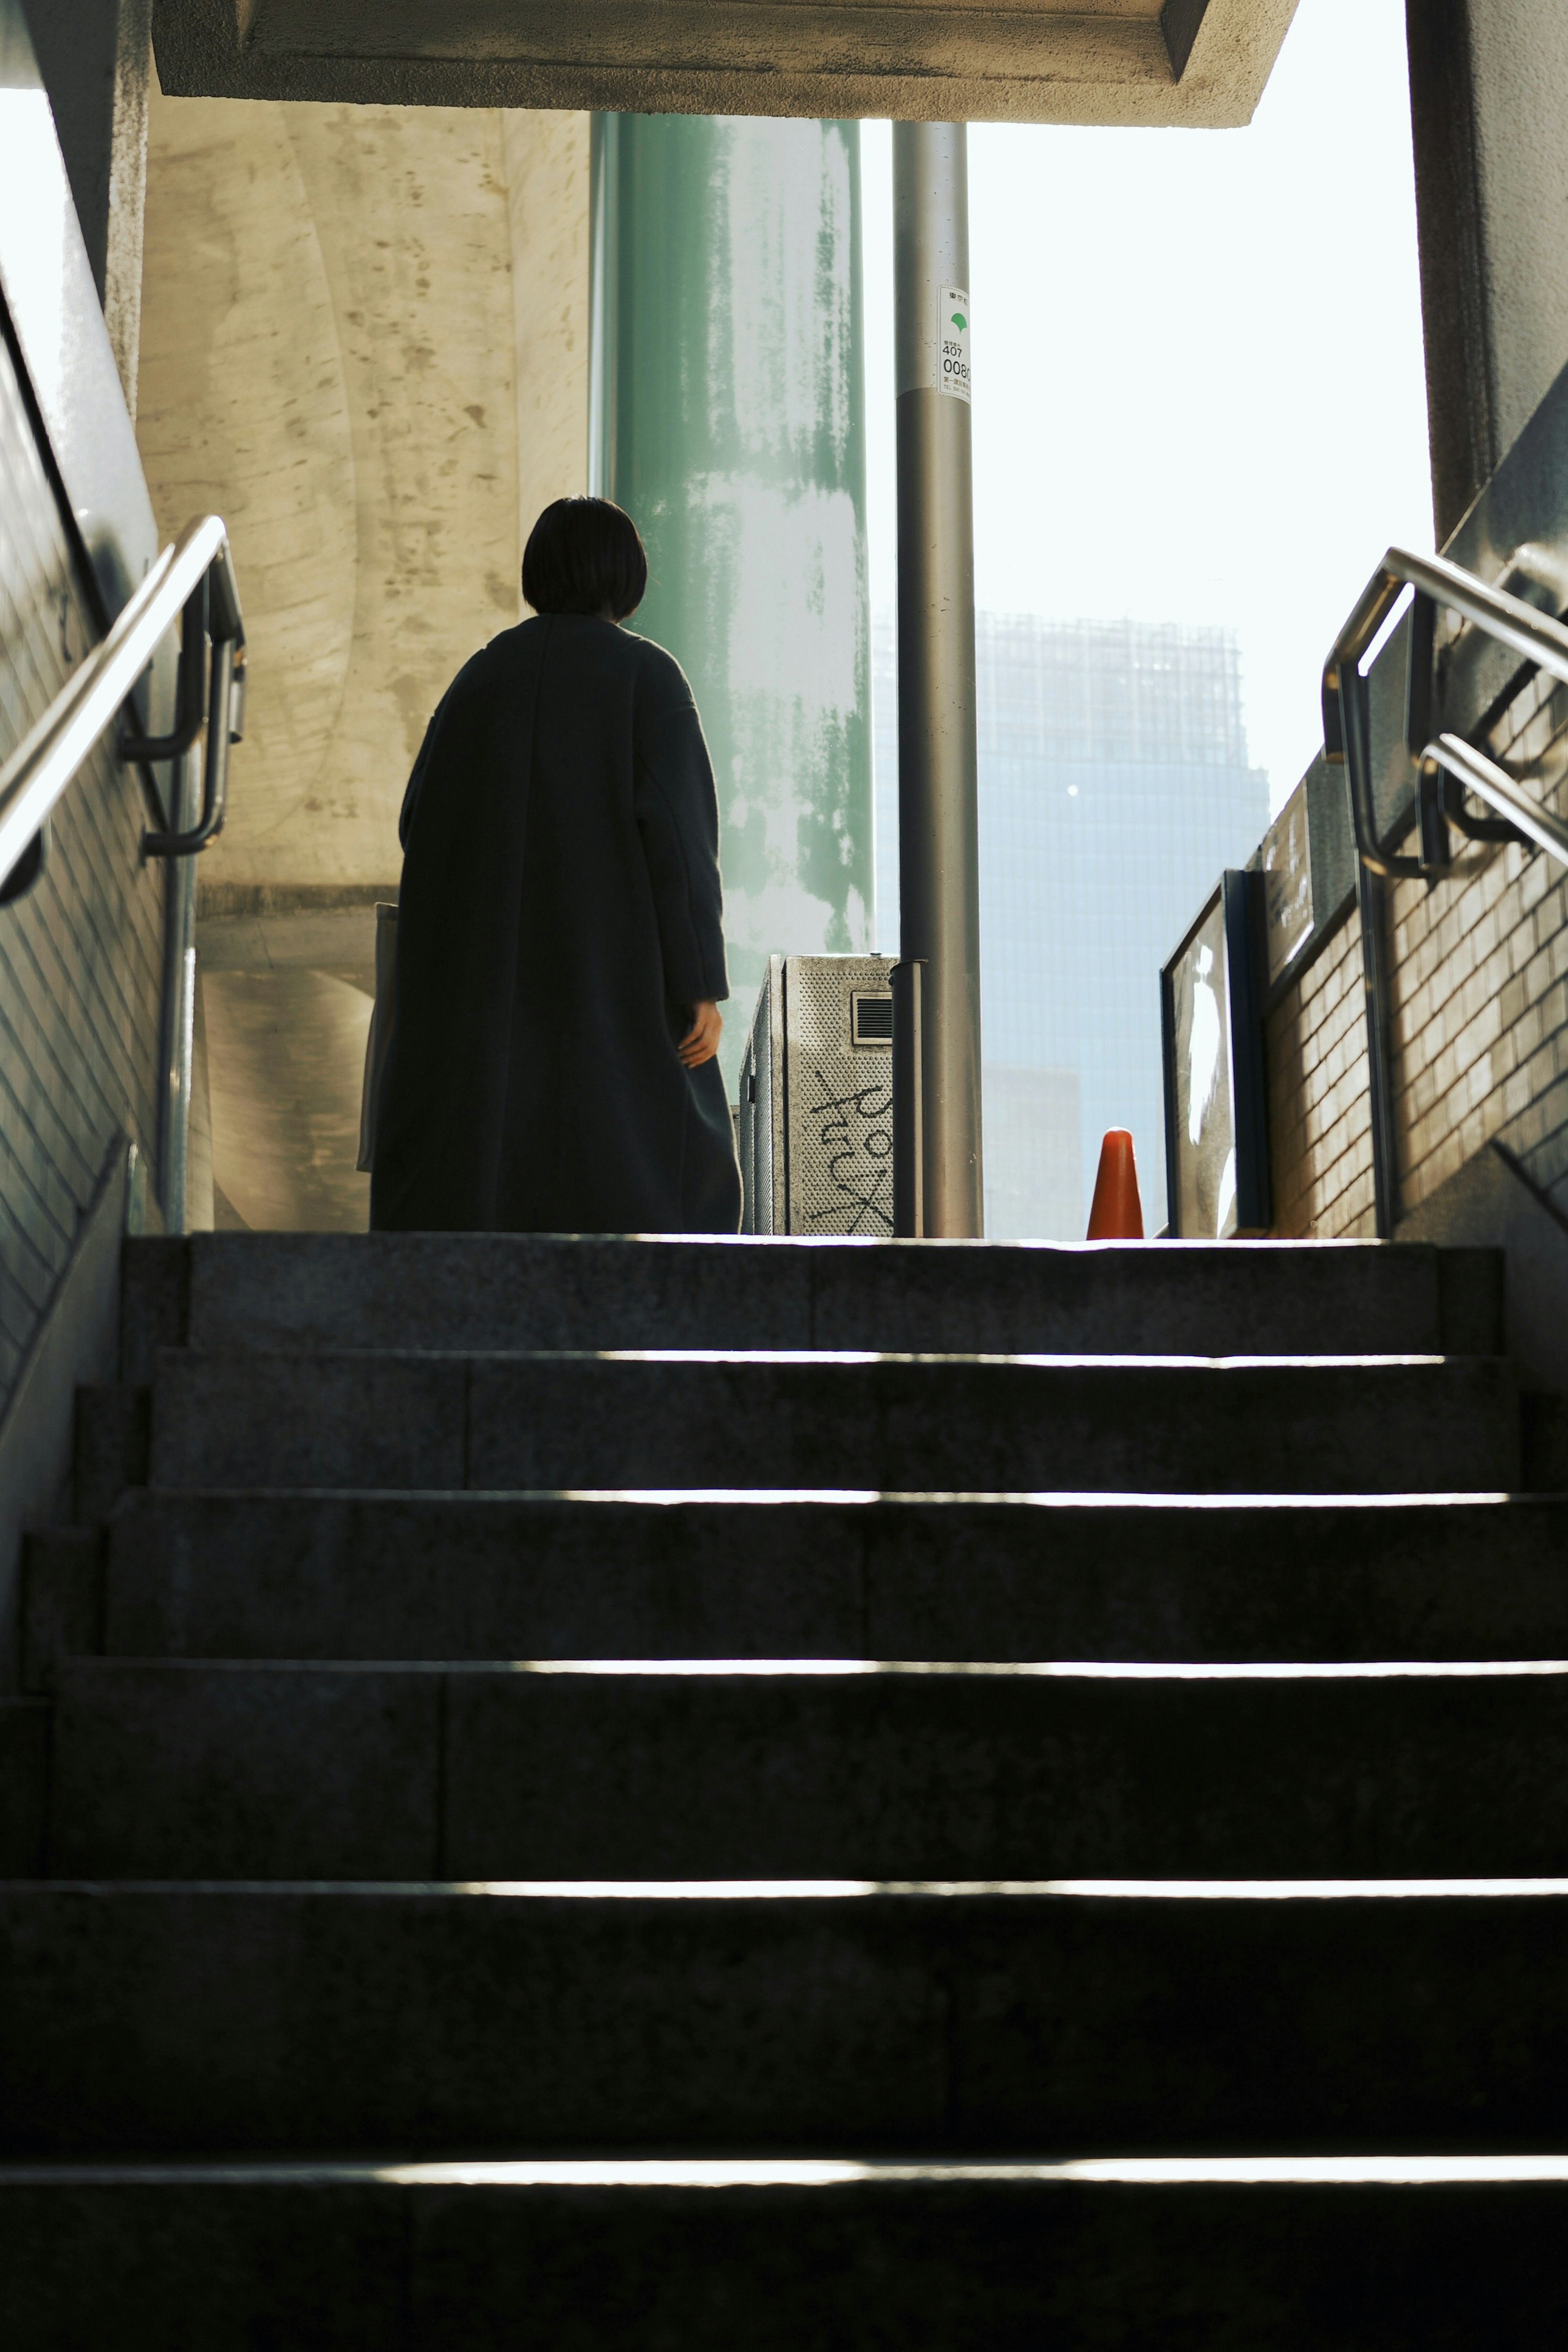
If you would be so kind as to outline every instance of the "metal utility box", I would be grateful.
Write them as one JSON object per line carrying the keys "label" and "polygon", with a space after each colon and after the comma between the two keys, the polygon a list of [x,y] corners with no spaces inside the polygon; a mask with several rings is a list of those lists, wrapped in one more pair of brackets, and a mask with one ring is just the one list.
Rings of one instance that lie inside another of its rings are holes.
{"label": "metal utility box", "polygon": [[760,1234],[892,1234],[894,1229],[892,958],[774,956],[760,990],[740,1080],[737,1138],[744,1188],[743,1231]]}

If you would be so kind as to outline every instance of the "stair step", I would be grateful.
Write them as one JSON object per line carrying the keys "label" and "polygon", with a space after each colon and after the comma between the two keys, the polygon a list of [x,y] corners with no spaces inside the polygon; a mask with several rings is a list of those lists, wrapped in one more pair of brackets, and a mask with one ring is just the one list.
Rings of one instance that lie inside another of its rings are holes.
{"label": "stair step", "polygon": [[832,1486],[901,1492],[1056,1490],[1337,1493],[1511,1490],[1519,1481],[1519,1412],[1511,1367],[1502,1359],[1153,1360],[677,1354],[463,1356],[423,1352],[210,1355],[194,1349],[161,1355],[152,1413],[152,1484],[162,1486],[323,1486],[424,1490]]}
{"label": "stair step", "polygon": [[1363,1877],[1568,1873],[1568,1668],[1317,1671],[760,1666],[758,1670],[368,1666],[73,1661],[58,1676],[53,1753],[49,1867],[64,1878],[459,1880],[803,1878],[937,1879]]}
{"label": "stair step", "polygon": [[394,2145],[420,2157],[684,2149],[689,2153],[1367,2153],[1561,2148],[1568,2124],[1568,1882],[1417,1882],[1353,1886],[1058,1884],[1046,1889],[842,1886],[395,1887],[41,1885],[0,1887],[0,2146],[12,2157],[350,2151]]}
{"label": "stair step", "polygon": [[466,1351],[653,1347],[841,1349],[935,1352],[1123,1352],[1136,1353],[1499,1352],[1502,1342],[1500,1253],[1360,1242],[1060,1245],[965,1243],[476,1235],[243,1234],[131,1243],[127,1256],[127,1328],[135,1380],[150,1378],[152,1348],[184,1340],[207,1349],[434,1347]]}
{"label": "stair step", "polygon": [[0,1698],[0,1878],[34,1875],[42,1869],[47,1780],[49,1708],[40,1700]]}
{"label": "stair step", "polygon": [[1568,2284],[1556,2233],[1568,2218],[1568,2166],[1523,2158],[1499,2161],[1158,2167],[1134,2163],[919,2166],[863,2162],[271,2166],[39,2169],[0,2173],[0,2260],[6,2280],[7,2341],[16,2352],[79,2352],[83,2344],[185,2344],[221,2352],[286,2344],[291,2352],[1094,2352],[1134,2343],[1227,2352],[1386,2352],[1396,2345],[1434,2352],[1534,2352],[1568,2333]]}
{"label": "stair step", "polygon": [[409,1660],[793,1656],[989,1660],[1304,1661],[1568,1657],[1568,1500],[1540,1496],[1483,1503],[1406,1496],[1364,1501],[1092,1498],[823,1499],[808,1496],[684,1498],[144,1492],[126,1496],[110,1524],[99,1622],[69,1640],[78,1543],[62,1549],[51,1656],[81,1647],[127,1656]]}

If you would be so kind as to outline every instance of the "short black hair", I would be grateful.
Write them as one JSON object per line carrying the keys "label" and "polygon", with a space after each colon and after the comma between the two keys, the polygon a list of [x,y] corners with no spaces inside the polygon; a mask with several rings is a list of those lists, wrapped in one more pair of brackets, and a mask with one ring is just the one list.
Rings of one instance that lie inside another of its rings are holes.
{"label": "short black hair", "polygon": [[542,510],[528,538],[521,564],[524,600],[538,614],[602,614],[608,610],[618,622],[634,612],[645,593],[648,574],[647,557],[634,522],[618,505],[600,498],[584,496],[558,499]]}

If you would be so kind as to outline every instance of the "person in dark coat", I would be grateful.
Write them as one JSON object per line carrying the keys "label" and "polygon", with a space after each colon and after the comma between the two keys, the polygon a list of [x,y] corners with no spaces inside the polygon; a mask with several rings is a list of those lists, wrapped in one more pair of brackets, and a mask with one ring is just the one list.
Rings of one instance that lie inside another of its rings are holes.
{"label": "person in dark coat", "polygon": [[741,1192],[730,1115],[716,1055],[727,983],[714,777],[696,709],[682,668],[665,651],[621,627],[646,588],[647,561],[632,520],[607,500],[559,499],[541,514],[524,551],[523,593],[538,615],[498,635],[459,671],[431,720],[403,800],[394,1018],[377,1103],[371,1221],[373,1230],[733,1234],[739,1228]]}

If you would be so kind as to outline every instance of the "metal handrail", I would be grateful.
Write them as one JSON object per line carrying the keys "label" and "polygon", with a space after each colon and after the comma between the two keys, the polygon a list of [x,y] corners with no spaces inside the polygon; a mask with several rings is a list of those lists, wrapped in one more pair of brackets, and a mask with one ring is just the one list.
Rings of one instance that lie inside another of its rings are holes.
{"label": "metal handrail", "polygon": [[1448,607],[1524,659],[1568,684],[1568,627],[1512,594],[1489,585],[1448,559],[1391,548],[1336,638],[1323,668],[1322,691],[1325,754],[1331,763],[1346,766],[1353,823],[1359,861],[1381,878],[1412,877],[1430,872],[1430,861],[1386,853],[1379,847],[1371,782],[1370,698],[1360,663],[1406,585],[1415,588],[1406,684],[1406,743],[1414,760],[1423,762],[1431,751],[1430,706],[1432,657],[1437,608]]}
{"label": "metal handrail", "polygon": [[[1453,733],[1431,734],[1431,698],[1437,608],[1449,609],[1529,663],[1568,685],[1568,626],[1500,588],[1490,586],[1448,559],[1390,548],[1336,639],[1323,668],[1322,696],[1325,754],[1331,763],[1345,765],[1356,855],[1356,889],[1361,925],[1376,1232],[1384,1239],[1393,1234],[1397,1205],[1397,1154],[1392,1079],[1393,1062],[1382,889],[1387,879],[1432,877],[1448,862],[1445,818],[1474,839],[1528,839],[1568,864],[1568,831],[1535,804],[1500,767]],[[1415,589],[1407,649],[1406,741],[1416,766],[1420,856],[1385,853],[1379,845],[1372,783],[1370,693],[1360,664],[1406,585]],[[1470,816],[1451,780],[1504,813],[1504,822]]]}
{"label": "metal handrail", "polygon": [[204,721],[206,678],[204,662],[207,614],[206,576],[204,572],[182,610],[180,649],[177,672],[175,723],[171,732],[161,736],[141,735],[131,730],[119,738],[118,755],[122,761],[141,763],[161,762],[182,758],[196,742]]}
{"label": "metal handrail", "polygon": [[[209,515],[190,524],[174,545],[163,551],[99,644],[85,658],[48,709],[0,769],[0,877],[9,877],[96,746],[113,725],[165,634],[201,583],[211,576],[214,688],[211,712],[233,722],[231,681],[245,635],[224,521]],[[202,821],[193,832],[147,835],[144,845],[151,854],[182,856],[204,847],[222,825],[231,723],[209,725]],[[132,756],[172,756],[154,741],[144,749],[138,740]]]}
{"label": "metal handrail", "polygon": [[205,847],[221,831],[225,820],[230,746],[241,738],[245,677],[244,649],[230,639],[218,638],[212,645],[208,709],[210,714],[227,713],[226,724],[209,719],[204,752],[203,805],[198,824],[191,830],[143,833],[141,847],[145,856],[174,857],[194,855]]}
{"label": "metal handrail", "polygon": [[[1434,802],[1429,790],[1444,775],[1457,780],[1510,819],[1479,837],[1518,837],[1521,834],[1558,861],[1568,866],[1568,828],[1532,801],[1503,769],[1458,736],[1445,732],[1427,744],[1421,754],[1420,784],[1423,795],[1424,835],[1427,828],[1425,813],[1431,807],[1475,835],[1479,824],[1468,816],[1451,793]],[[1421,870],[1430,872],[1447,861],[1436,847],[1431,855],[1424,854]]]}

